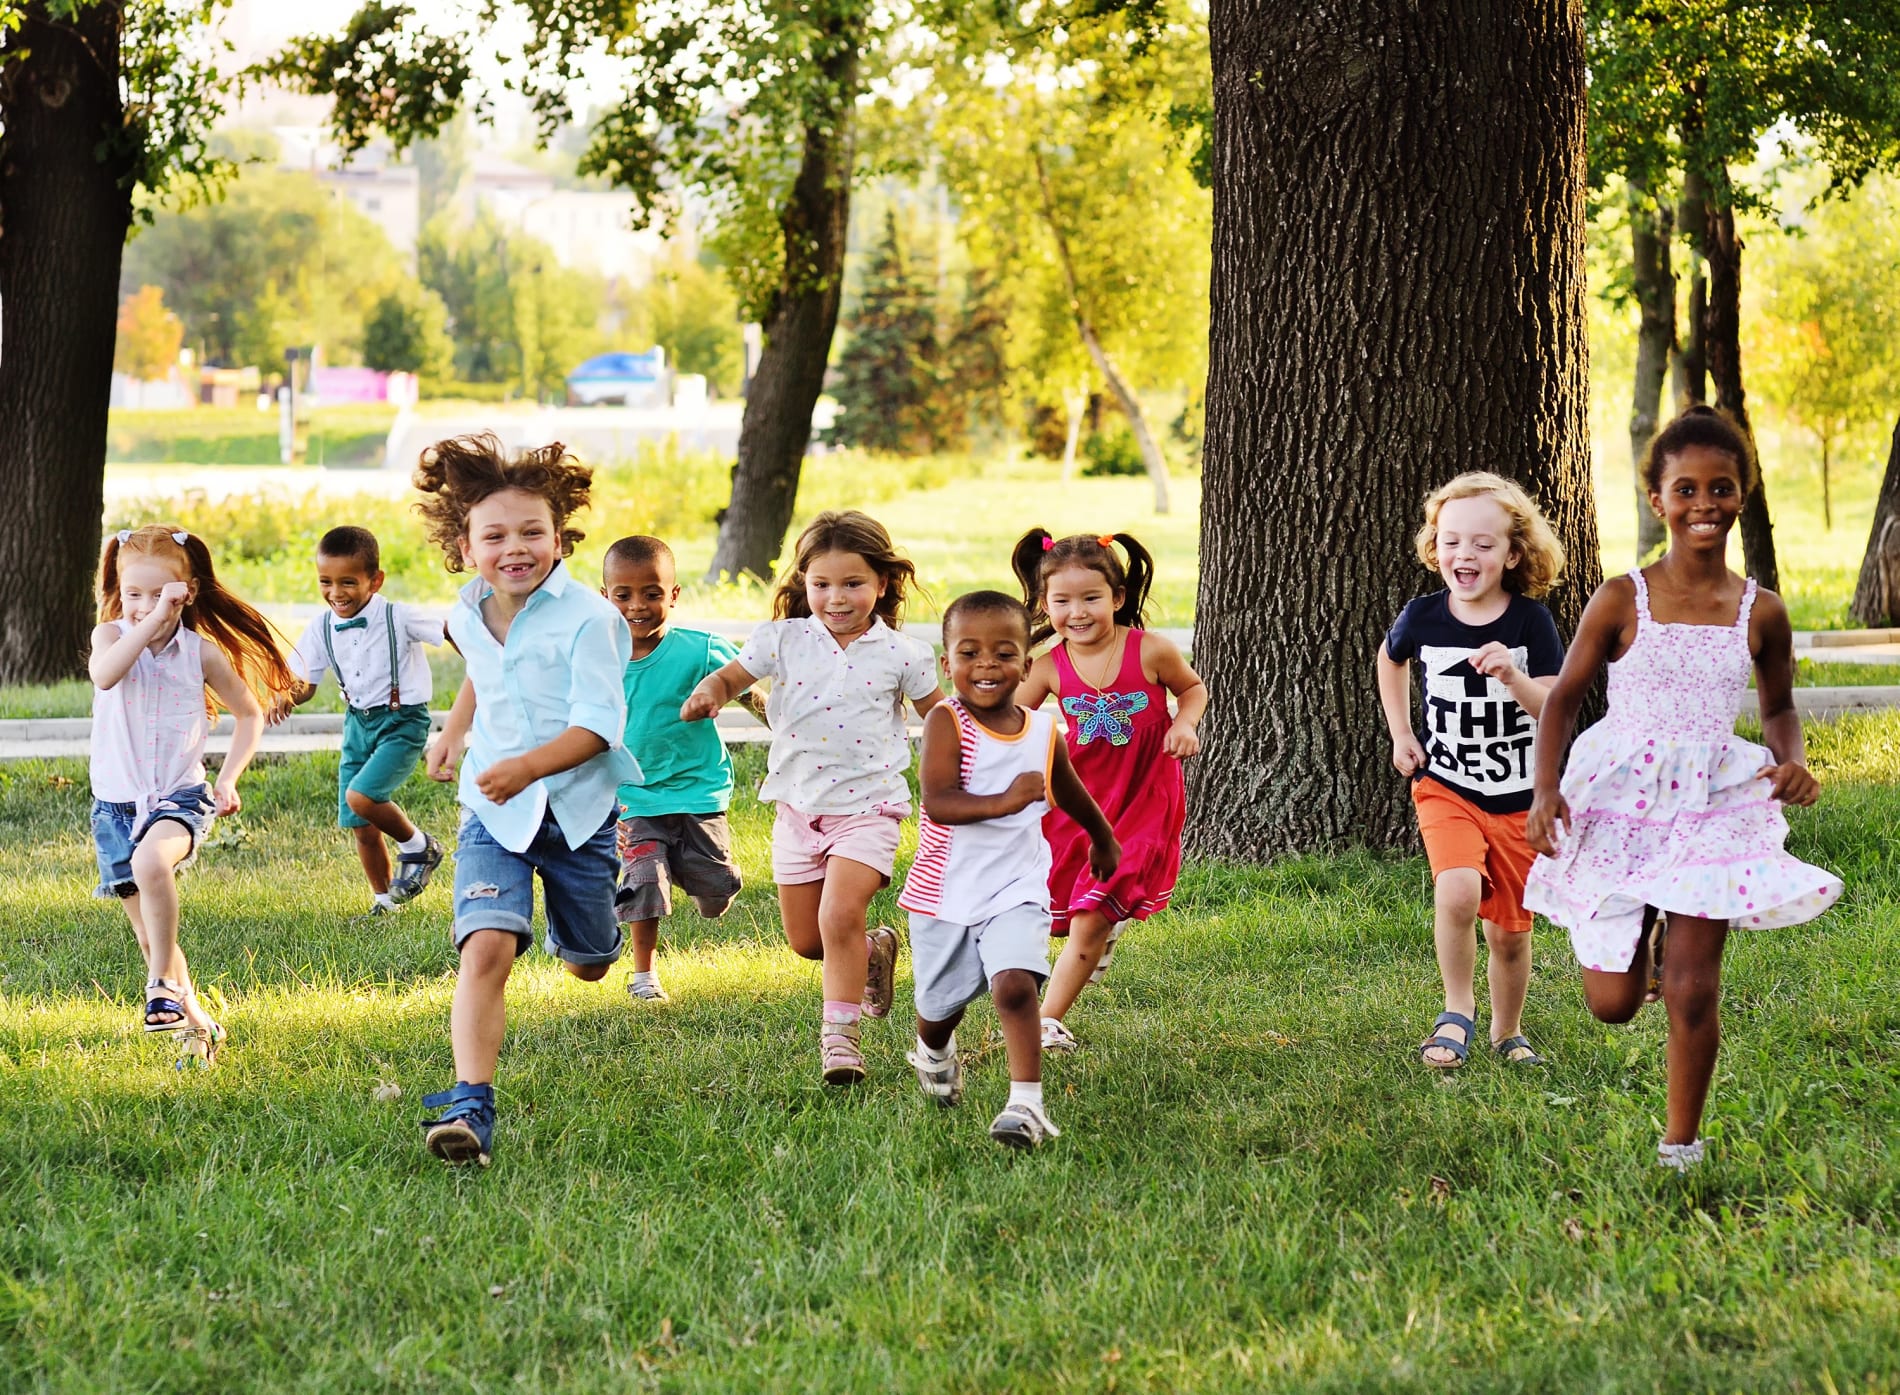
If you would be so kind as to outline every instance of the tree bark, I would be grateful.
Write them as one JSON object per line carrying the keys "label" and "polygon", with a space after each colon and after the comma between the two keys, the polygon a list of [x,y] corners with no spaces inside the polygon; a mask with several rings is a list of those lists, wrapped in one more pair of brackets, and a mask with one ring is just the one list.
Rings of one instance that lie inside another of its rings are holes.
{"label": "tree bark", "polygon": [[1707,354],[1706,350],[1707,280],[1703,252],[1706,224],[1707,182],[1692,171],[1685,175],[1684,188],[1677,223],[1690,248],[1690,279],[1686,322],[1687,336],[1676,362],[1675,404],[1677,412],[1708,400]]}
{"label": "tree bark", "polygon": [[[1708,304],[1705,329],[1709,374],[1715,393],[1714,405],[1731,418],[1755,445],[1747,411],[1740,355],[1739,322],[1742,243],[1737,234],[1732,203],[1725,197],[1705,208],[1704,258],[1708,265]],[[1745,502],[1740,520],[1745,570],[1765,589],[1778,592],[1780,585],[1770,516],[1764,482],[1760,477]]]}
{"label": "tree bark", "polygon": [[131,216],[132,166],[122,138],[125,119],[119,88],[120,2],[101,0],[62,20],[51,19],[46,3],[29,3],[14,45],[29,55],[9,68],[0,95],[0,414],[0,482],[9,503],[0,513],[0,683],[37,683],[78,674],[96,616],[91,587],[100,547],[105,457],[120,265]]}
{"label": "tree bark", "polygon": [[1900,421],[1896,422],[1891,440],[1890,453],[1876,505],[1873,522],[1850,611],[1862,625],[1875,628],[1900,626]]}
{"label": "tree bark", "polygon": [[730,503],[722,515],[708,582],[747,574],[770,581],[794,511],[802,463],[810,441],[812,413],[821,392],[840,305],[855,147],[854,109],[859,73],[856,42],[844,43],[822,66],[829,89],[840,94],[830,118],[807,123],[801,166],[780,219],[784,240],[784,265],[779,285],[763,319],[764,345],[745,403]]}
{"label": "tree bark", "polygon": [[1421,569],[1412,545],[1425,492],[1463,470],[1492,469],[1520,479],[1539,499],[1571,555],[1566,582],[1551,601],[1566,634],[1600,578],[1587,437],[1584,279],[1584,55],[1580,8],[1567,0],[1479,0],[1457,7],[1379,0],[1314,5],[1214,0],[1210,15],[1214,109],[1211,319],[1195,659],[1215,697],[1206,717],[1202,754],[1190,763],[1188,844],[1197,854],[1251,859],[1348,844],[1411,845],[1414,824],[1405,782],[1393,772],[1372,667],[1386,630],[1408,600],[1442,583]]}
{"label": "tree bark", "polygon": [[1139,401],[1101,342],[1083,303],[1071,252],[1054,203],[1053,192],[1040,146],[1032,142],[1031,146],[1045,220],[1051,231],[1069,295],[1069,303],[1081,340],[1092,361],[1129,421],[1154,491],[1155,513],[1163,515],[1170,513],[1169,478],[1165,459],[1148,425]]}
{"label": "tree bark", "polygon": [[1629,429],[1637,529],[1636,558],[1638,563],[1664,540],[1665,530],[1651,506],[1642,472],[1648,445],[1658,429],[1664,382],[1677,347],[1676,322],[1676,281],[1672,267],[1673,218],[1669,207],[1652,199],[1640,184],[1631,180],[1629,210],[1632,239],[1632,270],[1640,317]]}

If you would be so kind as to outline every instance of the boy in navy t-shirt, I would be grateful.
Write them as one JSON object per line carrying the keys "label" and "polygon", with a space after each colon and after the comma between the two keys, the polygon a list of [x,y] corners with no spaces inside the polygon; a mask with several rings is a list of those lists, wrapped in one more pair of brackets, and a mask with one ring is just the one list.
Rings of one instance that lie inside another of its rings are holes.
{"label": "boy in navy t-shirt", "polygon": [[[1435,939],[1446,1006],[1420,1050],[1423,1063],[1443,1070],[1464,1065],[1475,1030],[1475,920],[1483,920],[1493,1012],[1491,1040],[1498,1057],[1513,1066],[1544,1063],[1521,1032],[1520,1016],[1528,986],[1532,916],[1523,906],[1524,883],[1533,859],[1524,831],[1532,793],[1532,746],[1545,694],[1562,667],[1563,649],[1550,613],[1537,599],[1553,585],[1565,560],[1561,546],[1523,489],[1495,474],[1471,473],[1453,480],[1426,499],[1426,522],[1417,539],[1420,560],[1441,574],[1446,588],[1409,603],[1391,629],[1378,656],[1378,683],[1391,739],[1393,765],[1412,780],[1412,793],[1434,879]],[[1410,697],[1412,663],[1420,670],[1421,701],[1415,717]]]}

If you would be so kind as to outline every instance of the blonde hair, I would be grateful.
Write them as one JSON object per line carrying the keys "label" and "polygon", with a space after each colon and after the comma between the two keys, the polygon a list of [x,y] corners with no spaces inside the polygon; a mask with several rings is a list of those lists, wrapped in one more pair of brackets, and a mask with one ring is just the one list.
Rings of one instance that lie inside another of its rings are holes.
{"label": "blonde hair", "polygon": [[1438,520],[1444,505],[1455,500],[1480,497],[1493,499],[1511,519],[1510,546],[1519,555],[1516,563],[1505,570],[1503,588],[1536,599],[1546,595],[1560,579],[1566,562],[1565,550],[1532,498],[1519,484],[1495,473],[1482,471],[1463,473],[1430,493],[1424,501],[1425,522],[1414,539],[1419,562],[1434,572],[1438,571],[1437,542]]}

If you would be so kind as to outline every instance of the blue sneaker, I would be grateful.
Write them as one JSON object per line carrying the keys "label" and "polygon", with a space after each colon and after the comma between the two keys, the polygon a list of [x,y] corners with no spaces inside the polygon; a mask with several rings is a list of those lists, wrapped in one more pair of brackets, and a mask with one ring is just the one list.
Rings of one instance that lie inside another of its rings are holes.
{"label": "blue sneaker", "polygon": [[495,1120],[493,1085],[458,1082],[451,1090],[425,1096],[422,1102],[426,1108],[441,1108],[444,1112],[435,1119],[422,1121],[428,1150],[446,1163],[457,1165],[473,1161],[485,1167],[491,1162],[490,1148]]}
{"label": "blue sneaker", "polygon": [[425,833],[425,845],[419,852],[399,854],[395,877],[390,882],[388,896],[393,903],[400,905],[415,899],[427,886],[434,872],[444,859],[444,850],[439,842]]}

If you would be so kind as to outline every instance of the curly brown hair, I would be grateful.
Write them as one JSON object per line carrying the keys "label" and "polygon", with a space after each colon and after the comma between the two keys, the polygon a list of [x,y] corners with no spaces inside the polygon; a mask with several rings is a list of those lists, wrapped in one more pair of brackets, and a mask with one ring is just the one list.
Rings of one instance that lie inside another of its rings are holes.
{"label": "curly brown hair", "polygon": [[472,508],[494,494],[519,489],[547,502],[561,545],[561,556],[568,557],[585,534],[569,522],[589,504],[592,470],[575,459],[559,441],[511,456],[492,432],[443,439],[424,450],[412,480],[426,498],[414,506],[423,519],[429,539],[442,549],[448,572],[463,571],[462,545],[467,539],[467,518]]}
{"label": "curly brown hair", "polygon": [[774,619],[810,617],[811,612],[805,585],[805,573],[815,558],[833,552],[859,555],[886,585],[875,606],[875,612],[892,630],[900,627],[907,590],[917,585],[914,565],[899,553],[883,525],[858,510],[825,511],[815,518],[797,540],[792,568],[781,577],[774,595]]}
{"label": "curly brown hair", "polygon": [[1488,497],[1499,505],[1510,521],[1510,548],[1520,554],[1517,563],[1507,568],[1502,579],[1502,589],[1536,599],[1545,596],[1561,578],[1567,560],[1564,548],[1532,497],[1519,484],[1492,472],[1475,471],[1459,475],[1430,493],[1424,501],[1424,522],[1413,540],[1418,559],[1429,571],[1438,572],[1437,534],[1439,515],[1444,505],[1456,499]]}

